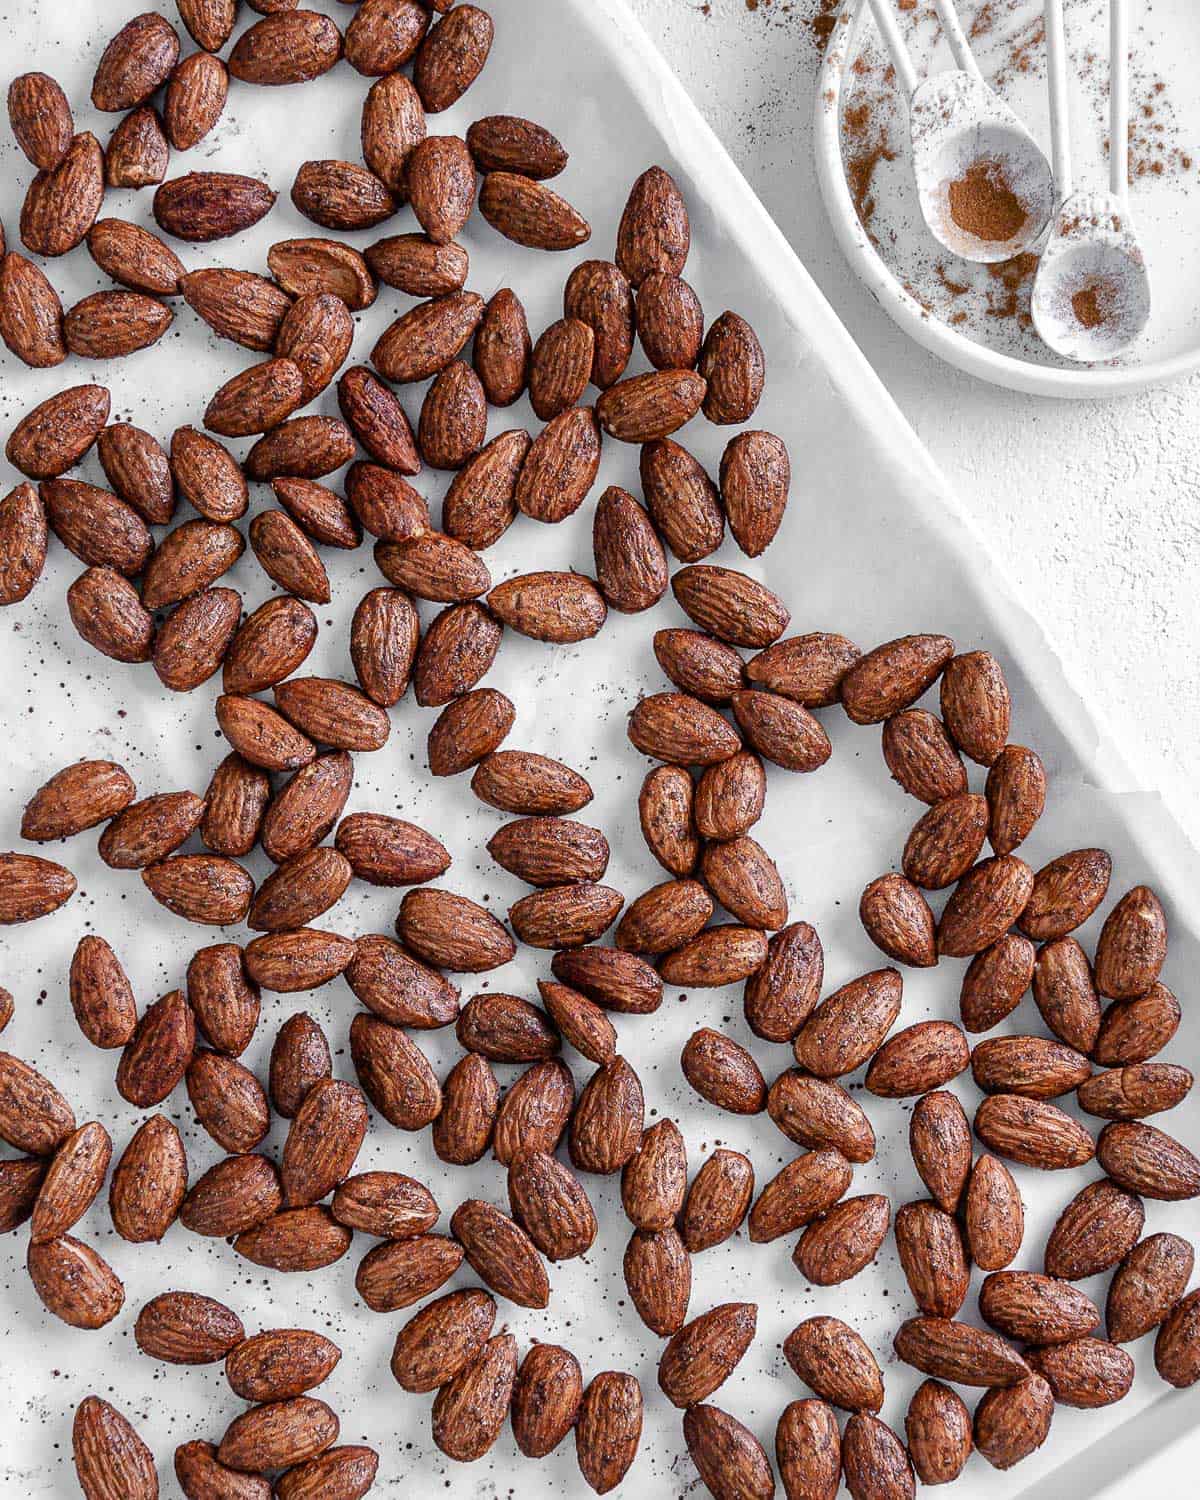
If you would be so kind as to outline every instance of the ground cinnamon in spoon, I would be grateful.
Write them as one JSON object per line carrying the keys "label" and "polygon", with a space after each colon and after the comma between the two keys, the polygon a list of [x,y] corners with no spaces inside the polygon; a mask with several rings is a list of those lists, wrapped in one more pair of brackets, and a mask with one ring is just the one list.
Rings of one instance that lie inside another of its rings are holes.
{"label": "ground cinnamon in spoon", "polygon": [[1024,226],[1027,216],[1009,182],[1001,162],[983,159],[973,163],[962,176],[948,185],[950,216],[958,228],[982,241],[1000,243],[1013,239]]}
{"label": "ground cinnamon in spoon", "polygon": [[1071,301],[1072,310],[1077,321],[1083,328],[1091,330],[1103,326],[1108,320],[1115,301],[1115,289],[1109,281],[1091,281],[1073,294]]}

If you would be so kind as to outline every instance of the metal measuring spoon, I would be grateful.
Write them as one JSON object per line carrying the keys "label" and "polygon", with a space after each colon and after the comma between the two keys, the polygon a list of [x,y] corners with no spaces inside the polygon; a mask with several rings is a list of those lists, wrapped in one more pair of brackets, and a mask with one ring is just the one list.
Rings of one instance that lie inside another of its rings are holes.
{"label": "metal measuring spoon", "polygon": [[1070,141],[1067,108],[1066,54],[1062,0],[1045,0],[1045,22],[1055,174],[1064,199],[1037,272],[1030,304],[1034,323],[1045,344],[1062,356],[1085,364],[1113,358],[1132,344],[1146,327],[1151,307],[1149,273],[1128,210],[1128,16],[1126,0],[1110,0],[1110,191],[1071,191]]}
{"label": "metal measuring spoon", "polygon": [[909,99],[914,168],[921,212],[932,235],[951,253],[973,262],[992,263],[1009,260],[1035,244],[1050,219],[1056,200],[1051,164],[1025,125],[983,79],[951,0],[936,0],[939,16],[958,67],[920,82],[888,0],[871,0],[876,22],[890,52],[900,85]]}

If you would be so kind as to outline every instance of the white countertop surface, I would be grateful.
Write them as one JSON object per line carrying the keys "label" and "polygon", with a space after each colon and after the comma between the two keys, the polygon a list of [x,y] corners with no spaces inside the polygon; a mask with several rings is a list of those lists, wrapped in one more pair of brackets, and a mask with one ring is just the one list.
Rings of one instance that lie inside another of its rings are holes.
{"label": "white countertop surface", "polygon": [[[633,8],[946,474],[994,555],[1046,629],[1071,678],[1087,696],[1098,722],[1120,747],[1147,787],[1160,791],[1194,841],[1200,840],[1200,790],[1192,773],[1192,745],[1200,734],[1200,674],[1196,669],[1200,598],[1194,583],[1200,559],[1200,457],[1200,378],[1113,402],[1053,401],[1004,391],[956,371],[915,346],[883,313],[856,280],[835,243],[816,186],[810,123],[818,55],[811,22],[821,0],[632,0]],[[968,20],[976,7],[966,0],[959,9]]]}

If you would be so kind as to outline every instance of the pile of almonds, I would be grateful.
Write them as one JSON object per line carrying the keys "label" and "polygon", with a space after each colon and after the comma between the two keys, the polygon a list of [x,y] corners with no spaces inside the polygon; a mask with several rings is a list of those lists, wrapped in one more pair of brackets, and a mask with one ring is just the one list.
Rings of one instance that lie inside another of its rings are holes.
{"label": "pile of almonds", "polygon": [[[1073,935],[1106,901],[1113,865],[1104,849],[1075,849],[1035,871],[1016,853],[1043,812],[1047,776],[1035,751],[1010,741],[1010,695],[996,658],[933,634],[913,634],[866,651],[832,631],[791,635],[785,602],[745,572],[707,562],[727,534],[752,559],[772,543],[789,501],[789,453],[775,434],[746,428],[764,388],[765,360],[754,330],[734,311],[709,322],[684,273],[691,231],[678,185],[658,166],[634,182],[611,260],[583,259],[566,276],[562,317],[532,340],[518,295],[467,291],[468,253],[455,239],[475,210],[514,245],[564,252],[589,240],[587,220],[546,182],[566,169],[567,151],[535,121],[490,115],[460,137],[429,135],[427,119],[460,99],[488,60],[494,22],[478,6],[446,0],[360,0],[343,33],[328,16],[263,0],[227,56],[238,0],[177,0],[194,52],[161,14],[139,15],[111,40],[94,75],[92,104],[122,116],[106,147],[75,129],[67,97],[47,74],[25,73],[9,89],[11,127],[34,168],[18,231],[30,256],[55,258],[83,245],[117,288],[64,308],[39,262],[12,249],[0,261],[0,337],[30,367],[124,357],[162,338],[180,296],[214,333],[259,355],[166,443],[111,415],[106,385],[72,384],[25,415],[7,439],[7,459],[27,477],[0,504],[0,604],[18,604],[39,581],[51,532],[83,565],[66,605],[83,640],[117,663],[150,663],[165,690],[192,693],[221,673],[215,720],[231,749],[205,789],[141,795],[121,764],[82,760],[53,774],[24,808],[21,837],[44,844],[100,827],[99,855],[181,918],[258,935],[201,947],[180,962],[182,985],[140,1011],[119,957],[101,935],[82,936],[69,969],[69,1002],[88,1042],[117,1053],[116,1090],[140,1113],[163,1106],[180,1084],[223,1158],[193,1181],[179,1130],[163,1112],[145,1117],[112,1165],[113,1138],[23,1060],[0,1052],[0,1137],[22,1154],[0,1162],[0,1231],[29,1225],[28,1272],[48,1311],[77,1329],[102,1328],[122,1312],[126,1288],[96,1249],[71,1233],[108,1182],[112,1226],[129,1243],[159,1242],[177,1221],[271,1272],[316,1272],[372,1237],[354,1280],[365,1307],[385,1315],[420,1304],[396,1333],[390,1370],[405,1392],[432,1394],[433,1440],[453,1460],[480,1459],[509,1422],[521,1453],[543,1458],[572,1433],[583,1479],[604,1494],[630,1469],[642,1434],[642,1387],[631,1372],[584,1372],[568,1348],[538,1342],[522,1355],[497,1305],[548,1306],[551,1264],[586,1254],[599,1230],[584,1178],[617,1174],[631,1232],[622,1267],[632,1307],[663,1344],[657,1375],[703,1483],[718,1500],[768,1500],[777,1482],[767,1451],[737,1418],[708,1403],[755,1341],[756,1306],[732,1301],[690,1316],[692,1259],[741,1230],[757,1245],[800,1231],[792,1260],[811,1285],[838,1286],[871,1265],[891,1229],[916,1311],[895,1331],[895,1355],[928,1377],[910,1401],[903,1439],[880,1420],[884,1375],[863,1337],[834,1316],[802,1320],[782,1352],[809,1391],[779,1416],[774,1457],[787,1500],[898,1500],[958,1476],[973,1449],[1004,1470],[1045,1442],[1056,1404],[1098,1408],[1127,1395],[1134,1367],[1123,1345],[1154,1330],[1157,1372],[1176,1387],[1200,1381],[1200,1309],[1191,1244],[1168,1232],[1143,1237],[1144,1202],[1200,1196],[1200,1161],[1147,1118],[1186,1098],[1193,1074],[1156,1058],[1178,1029],[1179,1003],[1162,983],[1167,921],[1155,893],[1139,885],[1112,906],[1091,959]],[[862,892],[861,925],[894,966],[966,959],[959,1018],[902,1027],[901,969],[865,972],[825,997],[821,938],[790,910],[775,862],[757,839],[771,768],[811,774],[833,754],[819,711],[840,706],[855,725],[881,725],[883,759],[901,789],[925,805],[893,870]],[[144,1356],[179,1364],[224,1363],[231,1389],[251,1404],[214,1443],[182,1443],[174,1471],[190,1500],[353,1500],[373,1487],[379,1458],[368,1446],[338,1446],[338,1417],[312,1394],[341,1358],[325,1336],[298,1328],[247,1333],[234,1310],[190,1290],[165,1290],[140,1307],[133,1333]],[[611,852],[604,831],[577,820],[593,789],[576,768],[506,743],[517,706],[483,681],[508,630],[548,644],[577,644],[669,591],[692,625],[659,629],[652,649],[671,687],[637,703],[628,738],[653,761],[637,802],[644,841],[668,878],[631,900],[603,883]],[[276,194],[254,177],[168,170],[215,127],[231,86],[303,84],[345,59],[372,82],[362,112],[362,161],[303,162],[290,189],[297,210],[332,235],[381,225],[408,206],[418,227],[358,249],[333,236],[276,242],[266,270],[189,269],[172,246],[226,239],[268,215]],[[773,1084],[732,1034],[702,1026],[683,1041],[683,1077],[716,1110],[767,1116],[801,1153],[761,1187],[746,1155],[718,1147],[692,1176],[677,1124],[653,1122],[612,1018],[655,1012],[668,985],[699,989],[740,983],[751,1034],[795,1056]],[[484,906],[438,884],[452,858],[434,832],[380,812],[346,812],[357,754],[381,750],[409,686],[418,706],[440,710],[428,733],[428,767],[510,817],[486,845],[495,863],[531,887],[501,921]],[[592,509],[594,573],[532,572],[494,584],[482,555],[519,517],[554,525],[584,506],[608,441],[638,444],[641,497],[613,484]],[[354,1171],[373,1113],[462,1167],[492,1154],[507,1174],[508,1211],[468,1196],[436,1233],[441,1209],[425,1185],[399,1171]],[[157,1496],[155,1459],[120,1410],[89,1395],[74,1418],[75,1467],[87,1500]],[[358,548],[366,531],[383,580],[359,601],[347,644],[357,683],[299,673],[332,590],[319,548]],[[312,991],[341,975],[361,1006],[348,1031],[356,1085],[334,1078],[331,1045],[311,1014],[293,1012],[275,1035],[266,1088],[240,1060],[259,1028],[261,994]],[[895,1207],[882,1194],[846,1195],[877,1147],[869,1116],[845,1083],[862,1069],[868,1095],[912,1101],[911,1154],[930,1197]],[[1026,1237],[1017,1168],[1067,1170],[1096,1158],[1104,1174],[1066,1204],[1035,1269],[1014,1269]],[[66,866],[17,850],[0,855],[0,922],[43,918],[69,902],[77,883]],[[316,928],[355,882],[404,890],[393,936]],[[519,945],[554,951],[539,1000],[484,989],[464,1002],[447,973],[483,974],[512,960]],[[378,338],[368,364],[342,368],[381,282],[416,300]],[[714,480],[674,435],[695,418],[735,427]],[[251,611],[222,580],[248,541],[276,592]],[[106,189],[147,187],[161,234],[102,212]],[[442,1080],[411,1033],[453,1026],[463,1054]],[[527,395],[542,429],[487,436],[489,413]],[[1014,1011],[1030,988],[1047,1034],[984,1036]],[[415,480],[424,467],[453,471],[438,530]],[[948,1084],[969,1069],[984,1098],[971,1122]],[[1077,1282],[1111,1271],[1104,1325]],[[291,1123],[278,1163],[261,1150],[275,1114]],[[68,476],[94,448],[111,489]],[[259,846],[276,868],[258,888],[241,860]],[[415,427],[394,387],[427,382]],[[340,416],[298,413],[335,383]],[[976,1323],[962,1320],[974,1263],[983,1273]],[[269,484],[277,501],[246,524],[253,484]],[[594,1067],[579,1095],[563,1042]],[[442,1291],[464,1263],[483,1285]],[[1054,1101],[1072,1095],[1100,1138]],[[971,791],[966,761],[987,769],[983,793]],[[504,1091],[493,1066],[524,1069]],[[915,705],[938,684],[941,712]],[[221,439],[256,439],[240,459]],[[984,1389],[972,1414],[957,1387]],[[650,369],[626,374],[638,346]]]}

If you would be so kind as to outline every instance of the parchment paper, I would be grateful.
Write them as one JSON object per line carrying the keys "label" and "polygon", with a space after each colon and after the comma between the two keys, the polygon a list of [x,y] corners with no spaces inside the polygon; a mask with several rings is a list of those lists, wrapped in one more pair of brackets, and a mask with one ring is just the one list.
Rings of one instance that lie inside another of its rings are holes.
{"label": "parchment paper", "polygon": [[[1164,897],[1173,933],[1166,978],[1181,994],[1186,1019],[1169,1058],[1190,1063],[1200,1030],[1188,993],[1199,955],[1192,921],[1198,862],[1166,812],[1109,754],[1029,613],[1008,592],[927,457],[779,234],[619,0],[498,0],[495,53],[480,82],[433,128],[459,132],[486,112],[520,112],[546,123],[573,152],[558,186],[592,221],[593,240],[576,255],[517,251],[475,217],[465,233],[475,291],[515,286],[537,332],[560,313],[561,283],[579,258],[609,255],[628,184],[651,161],[675,173],[692,209],[693,250],[686,272],[710,317],[731,306],[752,320],[767,350],[768,390],[753,422],[786,438],[795,473],[790,510],[776,546],[750,565],[729,545],[718,558],[762,578],[791,604],[794,630],[837,629],[867,647],[907,630],[938,630],[1001,655],[1015,696],[1014,738],[1038,746],[1051,774],[1050,808],[1022,852],[1036,867],[1066,848],[1102,843],[1116,860],[1113,895],[1145,879]],[[341,1414],[343,1439],[380,1450],[380,1494],[544,1497],[586,1494],[569,1441],[539,1465],[519,1458],[507,1429],[488,1457],[467,1468],[447,1463],[429,1439],[429,1399],[402,1394],[386,1368],[392,1339],[407,1314],[373,1315],[354,1296],[353,1269],[372,1242],[360,1235],[345,1260],[311,1277],[271,1274],[176,1225],[159,1248],[133,1247],[114,1236],[103,1197],[76,1230],[108,1256],[128,1287],[124,1313],[101,1333],[79,1334],[45,1314],[23,1271],[24,1232],[0,1243],[6,1334],[0,1372],[0,1474],[5,1495],[74,1495],[69,1429],[75,1404],[91,1390],[113,1398],[154,1447],[169,1496],[174,1445],[219,1435],[241,1408],[217,1366],[193,1370],[154,1363],[135,1350],[131,1329],[140,1304],[164,1288],[189,1288],[224,1298],[253,1329],[294,1324],[325,1330],[345,1353],[321,1395]],[[204,785],[226,748],[213,719],[214,682],[182,698],[165,692],[149,668],[123,668],[91,652],[70,627],[62,595],[80,565],[57,544],[31,600],[0,617],[3,754],[1,847],[19,847],[19,810],[50,770],[81,757],[114,757],[129,766],[141,794]],[[136,876],[107,872],[86,834],[51,853],[76,871],[81,891],[56,917],[0,935],[0,980],[15,992],[18,1015],[0,1043],[44,1069],[70,1096],[80,1120],[102,1118],[120,1153],[142,1118],[114,1093],[115,1060],[84,1042],[70,1017],[65,976],[78,937],[97,930],[114,943],[143,1005],[181,982],[189,953],[220,935],[174,918],[154,903]],[[583,817],[606,830],[614,849],[608,879],[631,897],[661,878],[636,829],[636,793],[648,765],[625,740],[625,715],[641,694],[665,687],[649,646],[654,629],[687,622],[669,598],[645,617],[613,618],[597,640],[557,649],[508,636],[489,682],[513,696],[519,717],[508,744],[560,756],[588,774],[597,796]],[[772,772],[760,838],[782,867],[795,916],[814,922],[825,944],[828,989],[882,962],[857,923],[857,896],[868,879],[893,866],[919,807],[888,780],[875,731],[828,711],[834,759],[814,778]],[[802,1317],[832,1312],[858,1327],[885,1366],[888,1420],[899,1428],[918,1377],[890,1357],[893,1328],[913,1309],[889,1239],[874,1269],[827,1292],[808,1287],[789,1260],[794,1237],[756,1248],[743,1237],[695,1258],[692,1314],[734,1297],[759,1303],[758,1338],[715,1400],[771,1444],[778,1413],[804,1391],[779,1348]],[[654,1381],[660,1345],[627,1306],[619,1261],[627,1235],[615,1179],[587,1179],[603,1228],[587,1258],[552,1269],[552,1306],[542,1314],[501,1306],[519,1341],[558,1340],[575,1350],[588,1377],[606,1367],[636,1372],[648,1398],[643,1448],[621,1494],[679,1496],[697,1484],[675,1412]],[[302,91],[234,87],[219,131],[171,171],[206,166],[264,174],[282,196],[264,224],[234,241],[181,252],[188,263],[263,269],[270,242],[315,232],[286,198],[295,169],[307,157],[358,156],[358,107],[367,83],[345,65]],[[653,1018],[619,1018],[620,1043],[646,1085],[648,1121],[670,1114],[685,1132],[693,1171],[719,1142],[750,1153],[761,1184],[795,1153],[766,1117],[741,1122],[702,1103],[681,1078],[677,1056],[691,1028],[711,1023],[750,1046],[770,1080],[790,1064],[790,1052],[750,1038],[736,990],[669,995]],[[1058,1412],[1046,1449],[1007,1477],[974,1459],[958,1489],[967,1496],[1089,1497],[1198,1416],[1200,1396],[1167,1394],[1141,1341],[1134,1394],[1108,1413]],[[493,866],[482,845],[503,819],[457,783],[434,782],[425,771],[424,740],[434,716],[408,699],[392,715],[392,738],[381,753],[358,756],[350,808],[410,816],[440,834],[455,858],[442,883],[504,911],[524,888]],[[213,338],[183,305],[161,346],[95,372],[113,388],[113,411],[161,437],[198,416],[214,388],[253,357]],[[9,73],[40,66],[60,78],[78,108],[79,127],[110,131],[84,103],[94,61],[131,9],[125,0],[89,0],[85,5],[11,8],[3,24]],[[358,1165],[408,1170],[429,1183],[447,1218],[465,1196],[506,1200],[497,1164],[446,1172],[427,1143],[375,1120]],[[496,579],[543,566],[591,570],[590,505],[559,528],[521,520],[487,557]],[[357,598],[381,580],[368,550],[325,553],[335,594],[306,670],[349,677],[348,622]],[[345,1045],[355,999],[338,980],[312,995],[265,996],[259,1035],[243,1060],[262,1076],[277,1025],[306,1008],[327,1028],[339,1077],[353,1077]],[[909,1106],[866,1101],[881,1142],[876,1162],[856,1170],[852,1192],[887,1191],[896,1205],[922,1192],[905,1149]],[[1047,1175],[1016,1168],[1029,1219],[1023,1265],[1038,1267],[1044,1234],[1063,1205],[1097,1170]],[[38,399],[93,372],[77,363],[39,375],[3,358],[0,412],[6,429]],[[906,976],[903,1022],[956,1013],[962,963]],[[321,923],[349,934],[390,930],[400,894],[358,885]],[[509,967],[462,986],[532,993],[550,958],[526,949]],[[179,1089],[166,1108],[184,1132],[194,1181],[219,1156]],[[67,304],[104,283],[83,251],[49,269]],[[11,240],[29,168],[6,138],[0,199]],[[358,360],[408,299],[388,290],[358,321]],[[273,590],[249,553],[226,578],[252,609]],[[1197,1206],[1148,1205],[1147,1230],[1200,1231]],[[600,480],[637,488],[636,450],[608,442]],[[697,421],[680,436],[713,470],[729,433]],[[103,210],[149,223],[149,193],[109,195]],[[1199,1110],[1191,1101],[1162,1123],[1196,1145]],[[441,1073],[458,1052],[450,1034],[420,1038]],[[492,416],[491,432],[534,421],[524,404]],[[1042,1030],[1029,998],[1003,1029]],[[405,213],[359,243],[413,226]],[[979,1098],[969,1078],[955,1086],[970,1112]],[[420,480],[435,499],[446,476]],[[589,1067],[569,1054],[580,1087]],[[415,420],[421,391],[403,393]]]}

